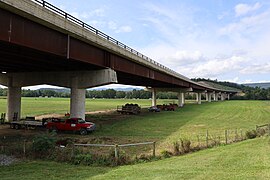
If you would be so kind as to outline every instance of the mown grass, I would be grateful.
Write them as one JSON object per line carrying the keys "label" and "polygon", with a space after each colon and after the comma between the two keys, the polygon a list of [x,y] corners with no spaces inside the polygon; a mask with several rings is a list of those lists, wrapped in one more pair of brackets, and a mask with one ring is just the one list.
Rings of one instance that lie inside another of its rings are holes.
{"label": "mown grass", "polygon": [[[31,98],[23,97],[22,100],[22,117],[39,115],[56,113],[63,114],[67,112],[69,112],[70,103],[70,99],[68,98]],[[86,112],[115,109],[119,105],[123,105],[127,103],[136,103],[143,107],[149,107],[151,104],[151,100],[147,99],[86,99]],[[0,101],[0,113],[2,112],[6,112],[6,108],[7,100],[6,98],[1,98]],[[177,101],[175,100],[160,100],[157,102],[162,103],[173,103]]]}
{"label": "mown grass", "polygon": [[154,162],[130,166],[126,166],[118,168],[101,175],[95,177],[92,179],[269,179],[270,177],[270,154],[268,153],[270,149],[269,140],[268,138],[261,138],[259,139],[251,140],[231,145],[210,149],[187,155],[180,157],[176,157]]}
{"label": "mown grass", "polygon": [[105,167],[93,167],[77,166],[52,162],[35,161],[29,162],[20,162],[14,165],[6,166],[0,168],[1,179],[5,180],[12,179],[28,180],[35,179],[270,179],[270,157],[269,150],[270,152],[269,138],[259,138],[234,144],[205,150],[186,155],[157,161],[153,162],[126,166],[122,166],[117,168]]}
{"label": "mown grass", "polygon": [[[110,179],[195,179],[269,179],[270,175],[269,166],[269,140],[261,138],[221,147],[205,150],[184,156],[167,159],[155,162],[115,168],[105,167],[92,167],[74,166],[66,164],[61,164],[53,162],[43,162],[39,161],[23,162],[7,167],[0,167],[1,179]],[[153,140],[158,141],[158,146],[159,150],[165,149],[175,141],[185,137],[194,140],[197,134],[205,134],[206,130],[211,134],[223,134],[225,129],[241,129],[244,131],[250,129],[254,129],[255,125],[269,123],[270,101],[225,101],[223,102],[203,103],[202,105],[188,104],[174,112],[146,113],[134,116],[127,116],[123,119],[111,121],[110,123],[105,123],[96,131],[88,136],[89,138],[102,137],[109,137],[115,142],[127,143],[130,140],[138,142]],[[69,104],[69,99],[43,99],[23,98],[23,113],[43,114],[48,113],[52,113],[53,109],[57,113],[66,112],[64,108]],[[90,107],[94,110],[105,110],[110,108],[114,108],[118,105],[128,103],[137,103],[141,105],[150,105],[150,100],[106,100],[96,99],[94,100],[87,100],[86,107]],[[4,106],[0,98],[0,113]]]}
{"label": "mown grass", "polygon": [[225,101],[223,102],[203,103],[202,105],[188,104],[184,107],[174,112],[170,112],[150,113],[137,116],[133,116],[127,119],[110,124],[104,125],[99,131],[95,132],[95,135],[100,135],[114,137],[119,137],[134,138],[146,140],[155,140],[170,143],[181,138],[196,139],[198,135],[205,135],[208,129],[210,135],[220,136],[224,136],[224,129],[234,130],[237,129],[239,134],[241,128],[243,135],[247,129],[255,129],[255,125],[265,124],[270,122],[269,114],[270,112],[270,105],[269,101]]}

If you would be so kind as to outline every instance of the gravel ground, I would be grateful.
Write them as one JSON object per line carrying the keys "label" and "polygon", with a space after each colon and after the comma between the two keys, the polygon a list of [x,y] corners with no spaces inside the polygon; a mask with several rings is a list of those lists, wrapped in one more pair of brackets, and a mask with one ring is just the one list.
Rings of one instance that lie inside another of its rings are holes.
{"label": "gravel ground", "polygon": [[15,157],[11,156],[3,155],[5,154],[0,154],[0,166],[7,166],[17,161],[18,161]]}

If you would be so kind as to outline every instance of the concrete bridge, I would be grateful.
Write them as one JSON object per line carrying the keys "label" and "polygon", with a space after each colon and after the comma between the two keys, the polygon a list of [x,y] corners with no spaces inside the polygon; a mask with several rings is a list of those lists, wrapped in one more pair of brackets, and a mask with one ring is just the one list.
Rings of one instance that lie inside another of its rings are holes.
{"label": "concrete bridge", "polygon": [[45,84],[53,85],[71,88],[71,94],[70,109],[71,117],[80,117],[85,118],[85,89],[88,88],[114,83],[130,85],[144,86],[152,91],[152,105],[156,105],[156,92],[161,91],[171,91],[178,92],[179,106],[183,106],[185,102],[184,99],[186,92],[196,92],[198,104],[201,104],[201,94],[205,92],[207,101],[229,99],[230,95],[236,93],[235,91],[228,91],[211,87],[192,81],[188,78],[164,66],[122,43],[43,0],[0,0],[0,21],[1,25],[0,32],[0,84],[4,85],[8,87],[8,97],[7,120],[12,120],[14,113],[18,113],[18,117],[20,117],[21,105],[21,88],[27,86]]}

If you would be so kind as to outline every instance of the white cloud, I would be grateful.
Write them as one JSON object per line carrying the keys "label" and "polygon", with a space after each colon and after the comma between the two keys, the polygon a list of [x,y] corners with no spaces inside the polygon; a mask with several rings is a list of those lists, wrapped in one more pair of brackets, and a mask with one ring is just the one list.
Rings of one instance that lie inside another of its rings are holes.
{"label": "white cloud", "polygon": [[133,29],[129,26],[128,25],[118,26],[116,22],[112,21],[109,21],[108,24],[108,28],[112,30],[116,33],[125,33],[133,31],[131,30]]}
{"label": "white cloud", "polygon": [[268,62],[269,63],[261,64],[251,65],[247,67],[246,67],[240,71],[241,73],[246,74],[267,74],[269,73],[270,75],[270,63]]}
{"label": "white cloud", "polygon": [[195,52],[184,50],[176,50],[174,54],[168,55],[164,57],[160,57],[160,61],[161,61],[167,65],[172,67],[182,65],[186,65],[194,63],[196,63],[204,61],[205,57],[203,55],[200,51],[193,51]]}
{"label": "white cloud", "polygon": [[219,34],[222,35],[230,34],[235,33],[241,33],[245,34],[249,33],[253,33],[264,28],[266,23],[269,22],[270,14],[270,12],[264,12],[262,13],[257,15],[249,16],[251,17],[246,17],[241,19],[237,22],[231,23],[222,28],[219,29]]}
{"label": "white cloud", "polygon": [[133,29],[129,26],[123,26],[119,27],[115,32],[118,33],[125,33],[133,31],[131,30]]}
{"label": "white cloud", "polygon": [[194,64],[190,66],[180,67],[182,66],[177,67],[177,69],[180,73],[181,72],[189,77],[200,77],[213,78],[222,74],[225,74],[233,71],[238,70],[242,68],[242,64],[248,60],[241,56],[232,55],[231,57],[222,59],[211,59],[204,61],[206,62],[198,63]]}
{"label": "white cloud", "polygon": [[253,5],[244,4],[240,4],[236,5],[234,9],[235,9],[235,16],[237,17],[245,15],[253,11],[254,11],[258,10],[261,6],[261,4],[257,2],[258,3],[256,3]]}

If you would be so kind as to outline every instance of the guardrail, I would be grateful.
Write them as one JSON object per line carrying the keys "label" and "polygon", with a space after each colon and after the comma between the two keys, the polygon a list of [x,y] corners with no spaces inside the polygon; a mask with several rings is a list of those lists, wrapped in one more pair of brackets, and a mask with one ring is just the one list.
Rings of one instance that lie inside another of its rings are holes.
{"label": "guardrail", "polygon": [[124,147],[136,146],[145,145],[151,145],[152,143],[153,147],[153,151],[152,149],[153,157],[155,157],[156,153],[156,142],[142,142],[140,143],[124,144],[116,144],[112,145],[111,143],[111,145],[105,144],[74,144],[73,147],[73,152],[74,154],[74,149],[76,146],[91,147],[113,147],[114,149],[114,155],[116,160],[118,159],[119,155],[119,148]]}
{"label": "guardrail", "polygon": [[42,0],[30,0],[55,13],[74,23],[91,32],[99,36],[124,49],[142,58],[148,62],[153,64],[154,65],[158,66],[158,67],[170,72],[171,73],[178,77],[183,78],[183,76],[182,75],[163,65],[144,55],[128,46],[117,40],[111,37],[95,28],[82,21],[75,17],[62,10],[55,6],[51,4],[46,1]]}

